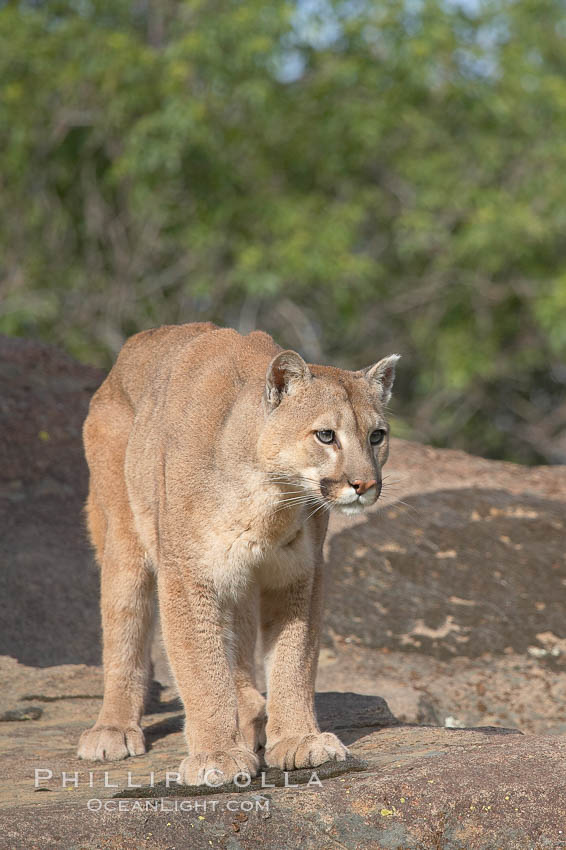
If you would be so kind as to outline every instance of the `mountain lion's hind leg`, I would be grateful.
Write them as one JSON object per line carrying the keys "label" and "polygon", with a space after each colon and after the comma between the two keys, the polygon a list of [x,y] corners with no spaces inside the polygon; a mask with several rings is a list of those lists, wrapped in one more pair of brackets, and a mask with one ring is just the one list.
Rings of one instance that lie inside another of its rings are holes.
{"label": "mountain lion's hind leg", "polygon": [[234,643],[234,679],[236,687],[238,708],[238,726],[247,745],[255,751],[265,744],[266,704],[265,698],[259,693],[256,686],[254,657],[259,621],[259,588],[254,585],[249,588],[245,598],[237,603],[233,619]]}
{"label": "mountain lion's hind leg", "polygon": [[[123,454],[119,451],[123,441],[116,439],[116,434],[96,429],[91,420],[85,428],[85,440],[91,473],[91,488],[87,508],[91,536],[101,568],[101,601],[103,636],[104,693],[102,706],[95,726],[82,734],[78,749],[79,758],[95,760],[117,760],[145,753],[144,735],[140,726],[150,671],[150,650],[154,605],[154,577],[144,558],[134,527],[123,478]],[[102,494],[106,497],[105,510],[101,508]]]}

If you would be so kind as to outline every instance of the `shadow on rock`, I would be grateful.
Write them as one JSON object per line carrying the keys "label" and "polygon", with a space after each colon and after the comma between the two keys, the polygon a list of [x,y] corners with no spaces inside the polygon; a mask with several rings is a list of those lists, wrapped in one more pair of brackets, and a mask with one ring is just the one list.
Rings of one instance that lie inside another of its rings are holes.
{"label": "shadow on rock", "polygon": [[[316,694],[315,699],[316,712],[321,731],[335,732],[345,744],[350,744],[375,729],[401,725],[391,712],[385,700],[378,696],[353,693],[324,692]],[[149,745],[171,734],[182,731],[184,727],[184,714],[180,713],[145,727],[144,731]],[[162,704],[151,708],[155,713],[168,709]],[[173,711],[177,707],[173,699],[166,704],[171,705]]]}

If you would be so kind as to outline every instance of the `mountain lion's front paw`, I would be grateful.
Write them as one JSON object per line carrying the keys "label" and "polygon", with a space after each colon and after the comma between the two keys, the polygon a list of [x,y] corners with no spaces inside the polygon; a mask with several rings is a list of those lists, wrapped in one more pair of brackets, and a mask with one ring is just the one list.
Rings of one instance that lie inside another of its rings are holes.
{"label": "mountain lion's front paw", "polygon": [[284,770],[289,770],[308,767],[315,767],[329,760],[344,761],[348,754],[348,750],[334,734],[326,732],[325,733],[311,734],[303,736],[294,736],[281,739],[272,745],[268,744],[265,754],[265,761],[268,766],[278,767]]}
{"label": "mountain lion's front paw", "polygon": [[78,748],[78,757],[82,759],[104,761],[111,761],[120,760],[132,756],[144,754],[146,750],[143,730],[138,726],[131,726],[127,728],[116,727],[107,725],[95,726],[81,735]]}
{"label": "mountain lion's front paw", "polygon": [[[180,766],[181,781],[188,785],[199,785],[206,784],[213,787],[233,781],[239,774],[254,777],[259,769],[259,760],[254,752],[244,747],[237,746],[226,750],[209,753],[197,753],[184,759]],[[243,777],[241,781],[243,785]]]}

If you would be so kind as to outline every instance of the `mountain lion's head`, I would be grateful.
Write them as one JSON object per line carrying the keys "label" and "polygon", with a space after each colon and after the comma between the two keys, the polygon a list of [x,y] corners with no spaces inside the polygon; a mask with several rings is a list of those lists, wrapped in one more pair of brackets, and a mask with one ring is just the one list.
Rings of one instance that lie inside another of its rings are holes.
{"label": "mountain lion's head", "polygon": [[308,365],[295,351],[282,351],[271,361],[267,373],[264,400],[266,420],[260,441],[260,461],[271,481],[281,486],[283,504],[303,504],[337,509],[346,514],[358,513],[376,502],[381,492],[382,480],[381,470],[388,457],[389,428],[383,412],[391,394],[398,355],[388,356],[367,369],[351,372],[330,367]]}

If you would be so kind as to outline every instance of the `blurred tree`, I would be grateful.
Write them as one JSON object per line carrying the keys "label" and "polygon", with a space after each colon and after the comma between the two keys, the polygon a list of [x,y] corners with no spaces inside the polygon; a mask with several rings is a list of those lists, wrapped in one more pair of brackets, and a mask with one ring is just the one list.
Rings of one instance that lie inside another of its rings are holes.
{"label": "blurred tree", "polygon": [[310,358],[359,367],[394,349],[404,354],[395,405],[399,433],[489,456],[532,462],[566,462],[566,9],[560,0],[490,0],[458,4],[427,0],[369,2],[216,0],[39,0],[0,3],[0,332],[38,336],[61,345],[80,358],[109,365],[127,335],[154,324],[209,319],[247,331],[258,325]]}

